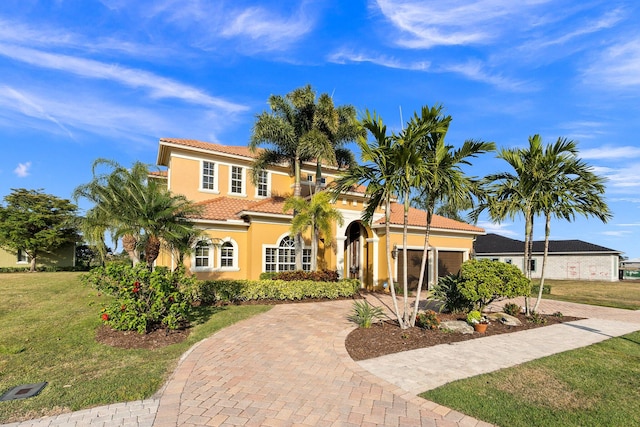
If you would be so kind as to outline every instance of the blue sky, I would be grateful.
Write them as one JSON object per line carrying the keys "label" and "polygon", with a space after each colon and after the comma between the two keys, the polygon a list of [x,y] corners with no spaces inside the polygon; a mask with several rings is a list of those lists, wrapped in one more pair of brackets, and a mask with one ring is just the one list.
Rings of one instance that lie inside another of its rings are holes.
{"label": "blue sky", "polygon": [[[255,116],[266,108],[269,95],[286,93],[305,84],[332,95],[336,104],[353,104],[360,113],[375,109],[395,131],[421,106],[440,103],[453,118],[447,141],[456,146],[466,139],[493,141],[500,147],[524,146],[531,135],[540,134],[548,144],[562,136],[579,141],[581,157],[608,179],[606,198],[615,216],[606,226],[594,219],[552,223],[552,239],[580,239],[625,252],[628,257],[640,257],[640,173],[640,5],[635,1],[568,0],[400,1],[253,1],[176,0],[152,1],[106,0],[3,0],[0,5],[0,198],[15,188],[39,189],[67,199],[77,185],[90,181],[92,160],[102,156],[129,166],[134,160],[155,163],[159,137],[191,138],[231,145],[247,145]],[[479,176],[509,169],[489,154],[475,162],[469,173]],[[482,220],[479,225],[509,237],[523,238],[522,221],[494,225]],[[538,220],[534,237],[543,239],[543,220]]]}

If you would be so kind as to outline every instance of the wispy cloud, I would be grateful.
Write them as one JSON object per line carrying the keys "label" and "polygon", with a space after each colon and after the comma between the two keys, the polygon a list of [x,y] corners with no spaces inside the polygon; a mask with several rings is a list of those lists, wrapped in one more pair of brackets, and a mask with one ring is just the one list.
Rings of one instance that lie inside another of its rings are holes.
{"label": "wispy cloud", "polygon": [[182,101],[225,110],[231,113],[243,111],[248,108],[219,98],[213,97],[198,89],[164,77],[142,70],[125,67],[114,64],[108,64],[94,60],[53,53],[44,52],[39,50],[4,44],[0,44],[0,55],[38,67],[66,72],[84,77],[107,80],[135,88],[140,88],[148,90],[151,97],[156,98],[167,98],[178,99]]}
{"label": "wispy cloud", "polygon": [[461,0],[454,0],[444,3],[439,3],[410,0],[393,1],[389,0],[376,0],[376,4],[382,14],[395,26],[403,32],[403,36],[399,36],[396,41],[399,45],[409,48],[417,48],[426,49],[438,46],[481,44],[487,44],[501,37],[505,29],[514,27],[516,21],[523,26],[531,8],[547,1],[543,0],[528,2],[515,2],[508,0],[483,0],[472,2]]}
{"label": "wispy cloud", "polygon": [[491,85],[504,90],[519,92],[527,92],[537,90],[537,85],[531,82],[522,81],[505,77],[497,73],[492,72],[480,61],[471,60],[466,62],[441,66],[440,70],[444,72],[450,72],[459,74],[471,80]]}
{"label": "wispy cloud", "polygon": [[618,147],[605,145],[597,148],[585,149],[580,151],[580,157],[584,159],[606,160],[619,159],[627,159],[640,157],[640,147],[634,146],[622,146]]}
{"label": "wispy cloud", "polygon": [[19,109],[24,115],[45,120],[53,123],[62,130],[70,137],[73,138],[73,134],[55,117],[46,110],[43,106],[33,99],[30,98],[24,94],[8,86],[0,87],[0,103],[4,93],[5,99],[12,99],[14,102],[14,106]]}
{"label": "wispy cloud", "polygon": [[335,63],[343,64],[351,62],[357,63],[366,62],[388,68],[418,71],[425,71],[429,70],[431,64],[427,61],[405,62],[395,58],[385,55],[380,55],[361,53],[363,52],[358,53],[348,50],[340,50],[328,56],[328,61]]}
{"label": "wispy cloud", "polygon": [[19,163],[18,165],[14,170],[14,172],[18,177],[22,178],[27,177],[29,174],[29,170],[31,166],[31,162],[27,162],[23,163]]}
{"label": "wispy cloud", "polygon": [[304,5],[290,16],[281,16],[266,8],[260,7],[253,7],[229,13],[220,35],[226,38],[239,38],[252,41],[253,46],[246,46],[245,48],[265,50],[284,50],[312,31],[314,24],[313,15],[307,14]]}
{"label": "wispy cloud", "polygon": [[612,191],[619,194],[621,193],[636,192],[640,189],[640,180],[638,180],[638,171],[640,168],[640,164],[633,164],[618,168],[614,168],[599,166],[594,166],[592,169],[596,174],[604,176],[608,179],[607,188]]}
{"label": "wispy cloud", "polygon": [[483,228],[488,233],[495,233],[500,235],[509,237],[514,238],[518,238],[519,233],[513,231],[509,229],[513,224],[509,223],[509,224],[502,223],[502,224],[485,221],[480,221],[476,226]]}
{"label": "wispy cloud", "polygon": [[617,237],[623,237],[628,236],[633,234],[633,232],[629,230],[607,230],[609,231],[605,231],[598,233],[606,236]]}
{"label": "wispy cloud", "polygon": [[589,67],[584,71],[584,78],[585,82],[596,85],[601,86],[621,88],[640,87],[640,35],[630,36],[626,35],[624,40],[610,46],[596,56]]}

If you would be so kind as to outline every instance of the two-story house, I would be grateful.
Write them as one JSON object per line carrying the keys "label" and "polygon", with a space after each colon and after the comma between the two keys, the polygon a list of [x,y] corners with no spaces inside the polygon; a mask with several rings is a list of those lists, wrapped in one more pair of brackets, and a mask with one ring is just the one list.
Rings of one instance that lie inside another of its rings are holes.
{"label": "two-story house", "polygon": [[[284,201],[292,194],[294,180],[287,165],[274,166],[263,171],[255,185],[250,178],[254,157],[247,147],[228,146],[187,139],[162,138],[159,142],[157,164],[167,168],[166,173],[157,174],[156,178],[165,180],[170,191],[181,194],[202,205],[203,213],[194,221],[208,236],[196,244],[192,256],[185,262],[186,266],[200,278],[258,279],[262,272],[275,272],[295,269],[294,244],[289,232],[293,212],[283,212]],[[380,289],[392,283],[387,272],[384,215],[380,209],[371,225],[361,222],[361,213],[367,201],[363,188],[356,188],[338,198],[334,206],[344,217],[344,225],[335,224],[333,237],[322,242],[318,255],[318,266],[336,270],[344,277],[359,278],[367,289]],[[428,282],[433,283],[439,277],[458,270],[462,262],[468,259],[476,236],[484,234],[484,229],[435,215],[432,224],[428,270]],[[415,288],[418,280],[424,240],[426,213],[412,207],[409,217],[408,254],[409,286]],[[394,202],[390,218],[394,279],[402,285],[403,254],[402,239],[403,207]],[[308,196],[318,187],[323,188],[338,177],[339,170],[330,166],[323,167],[321,183],[315,181],[316,163],[303,164],[302,175],[302,196]],[[310,237],[306,235],[303,252],[303,268],[309,270],[311,265]],[[175,266],[175,261],[169,252],[163,252],[156,262],[160,265]]]}

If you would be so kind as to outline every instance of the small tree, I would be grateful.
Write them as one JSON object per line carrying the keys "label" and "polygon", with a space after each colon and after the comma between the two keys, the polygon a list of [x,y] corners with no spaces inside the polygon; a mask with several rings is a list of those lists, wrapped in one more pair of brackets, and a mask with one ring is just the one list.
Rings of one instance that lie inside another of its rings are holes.
{"label": "small tree", "polygon": [[529,295],[531,288],[531,283],[520,270],[517,266],[497,261],[492,261],[488,259],[481,259],[479,260],[470,260],[463,263],[461,267],[460,277],[461,279],[457,286],[461,295],[469,301],[480,311],[486,306],[494,301],[506,298]]}
{"label": "small tree", "polygon": [[0,247],[16,255],[19,251],[23,251],[30,257],[30,271],[35,272],[38,257],[44,253],[51,253],[66,243],[73,243],[79,239],[76,225],[77,219],[77,207],[68,200],[44,193],[40,190],[12,189],[12,193],[4,198],[6,205],[0,207]]}

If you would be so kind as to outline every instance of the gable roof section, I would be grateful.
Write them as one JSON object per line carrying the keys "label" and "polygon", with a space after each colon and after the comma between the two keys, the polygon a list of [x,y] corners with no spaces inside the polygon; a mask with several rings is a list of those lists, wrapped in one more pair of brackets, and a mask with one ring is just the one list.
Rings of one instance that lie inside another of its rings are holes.
{"label": "gable roof section", "polygon": [[168,166],[168,162],[169,148],[183,148],[192,149],[199,152],[204,152],[221,154],[229,156],[239,157],[249,159],[255,159],[255,153],[252,153],[247,146],[230,146],[201,141],[192,139],[170,138],[160,138],[159,143],[159,148],[157,162],[160,165]]}
{"label": "gable roof section", "polygon": [[[473,225],[451,219],[437,215],[433,215],[431,227],[435,229],[439,229],[470,232],[480,234],[484,234],[484,229]],[[408,221],[408,225],[414,227],[426,227],[426,212],[422,210],[410,207]],[[397,203],[392,203],[391,207],[390,224],[397,225],[403,225],[404,219],[404,205]],[[377,224],[385,224],[385,219],[384,217],[375,222]]]}
{"label": "gable roof section", "polygon": [[243,216],[251,213],[268,215],[292,215],[291,211],[284,213],[283,209],[285,198],[281,197],[273,197],[258,201],[253,201],[242,199],[223,196],[217,198],[206,200],[196,204],[202,207],[202,213],[195,219],[209,221],[241,221]]}
{"label": "gable roof section", "polygon": [[[524,254],[524,242],[520,240],[512,239],[492,233],[482,236],[478,236],[474,244],[475,254]],[[549,253],[563,254],[578,253],[602,253],[619,254],[622,252],[580,240],[549,240]],[[533,241],[533,253],[542,254],[544,251],[544,241]]]}

